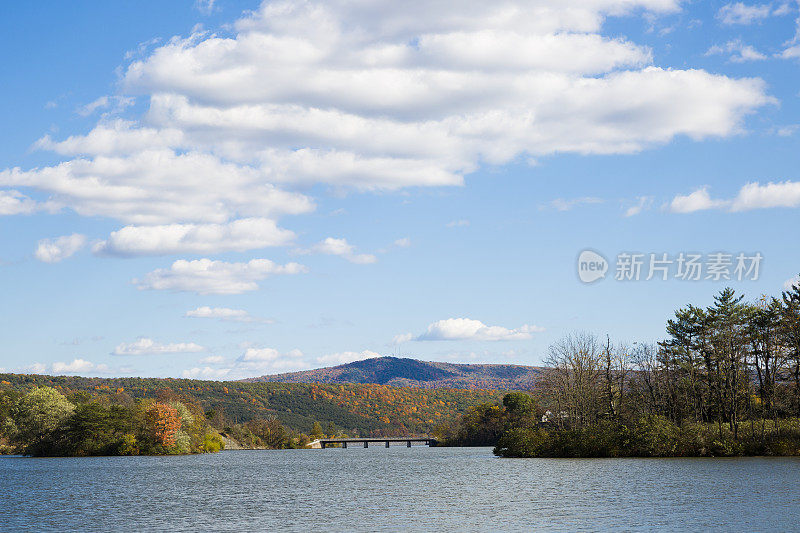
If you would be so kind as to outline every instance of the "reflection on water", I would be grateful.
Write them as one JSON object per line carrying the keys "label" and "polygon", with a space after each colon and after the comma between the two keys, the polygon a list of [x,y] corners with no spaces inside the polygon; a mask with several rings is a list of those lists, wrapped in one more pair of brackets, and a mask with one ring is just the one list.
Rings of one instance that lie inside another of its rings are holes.
{"label": "reflection on water", "polygon": [[229,451],[211,455],[172,457],[60,458],[39,459],[0,457],[0,529],[50,531],[167,530],[171,531],[358,530],[440,529],[475,530],[653,530],[787,531],[800,529],[800,458],[686,459],[497,459],[488,448],[454,449],[397,446],[391,448],[259,451]]}

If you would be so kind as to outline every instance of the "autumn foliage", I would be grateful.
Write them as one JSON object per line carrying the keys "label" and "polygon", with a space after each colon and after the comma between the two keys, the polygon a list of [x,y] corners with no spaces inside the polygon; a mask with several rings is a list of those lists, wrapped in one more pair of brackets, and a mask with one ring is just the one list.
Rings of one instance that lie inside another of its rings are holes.
{"label": "autumn foliage", "polygon": [[145,424],[147,428],[160,445],[167,447],[172,446],[176,443],[175,435],[181,428],[181,419],[176,408],[170,405],[162,403],[154,403],[145,413]]}

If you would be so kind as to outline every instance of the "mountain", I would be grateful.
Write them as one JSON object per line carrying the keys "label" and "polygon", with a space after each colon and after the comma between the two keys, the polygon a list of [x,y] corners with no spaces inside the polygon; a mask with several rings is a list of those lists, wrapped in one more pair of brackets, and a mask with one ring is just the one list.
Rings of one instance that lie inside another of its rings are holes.
{"label": "mountain", "polygon": [[405,387],[466,389],[533,390],[543,367],[501,364],[458,364],[439,362],[427,362],[409,358],[379,357],[327,368],[264,376],[242,380],[252,382],[313,383],[365,383]]}

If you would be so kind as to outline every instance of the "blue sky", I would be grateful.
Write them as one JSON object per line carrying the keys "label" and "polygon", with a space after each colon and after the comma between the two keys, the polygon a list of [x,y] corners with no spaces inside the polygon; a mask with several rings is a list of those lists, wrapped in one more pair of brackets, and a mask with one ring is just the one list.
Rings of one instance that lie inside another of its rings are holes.
{"label": "blue sky", "polygon": [[[0,19],[4,75],[0,90],[0,211],[1,367],[7,371],[91,375],[138,375],[229,379],[329,365],[385,354],[459,362],[541,363],[554,339],[577,329],[629,342],[657,340],[673,310],[689,303],[704,305],[727,284],[753,297],[779,293],[800,270],[798,241],[800,102],[800,6],[795,2],[741,3],[647,0],[462,2],[458,10],[444,4],[347,1],[215,2],[73,3],[13,6]],[[677,280],[674,262],[666,280],[655,279],[615,280],[619,253],[668,255],[699,254],[707,269],[710,253],[731,254],[730,279]],[[577,274],[577,256],[589,248],[608,260],[606,278],[583,284]],[[738,280],[733,271],[737,254],[762,255],[758,275]]]}

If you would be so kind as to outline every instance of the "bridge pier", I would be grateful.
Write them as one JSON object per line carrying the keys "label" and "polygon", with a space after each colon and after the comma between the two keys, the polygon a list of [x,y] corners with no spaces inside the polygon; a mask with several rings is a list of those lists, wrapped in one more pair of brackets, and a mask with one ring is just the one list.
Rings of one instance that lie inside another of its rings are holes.
{"label": "bridge pier", "polygon": [[364,443],[364,448],[368,448],[368,441],[365,440]]}
{"label": "bridge pier", "polygon": [[347,447],[347,443],[346,441],[342,443],[342,446],[345,450]]}
{"label": "bridge pier", "polygon": [[388,448],[390,447],[390,442],[388,439],[385,443],[385,447]]}
{"label": "bridge pier", "polygon": [[407,447],[409,447],[409,449],[412,445],[412,443],[409,439],[409,441],[407,441]]}

